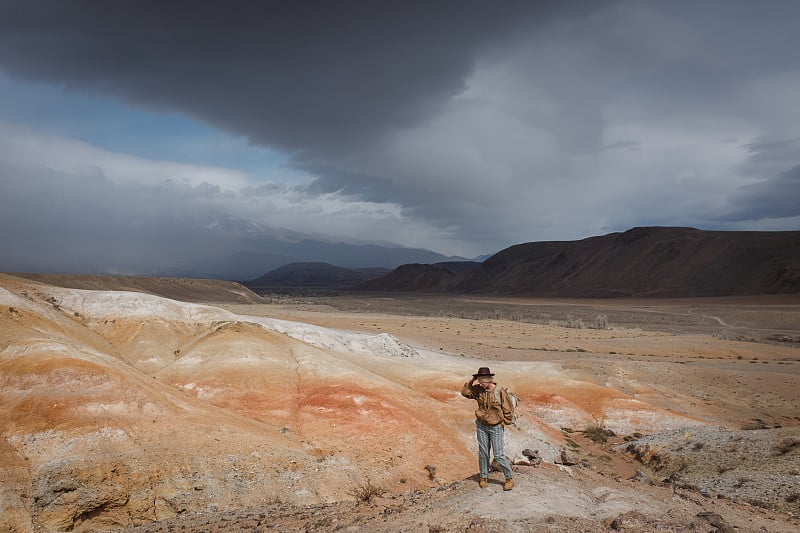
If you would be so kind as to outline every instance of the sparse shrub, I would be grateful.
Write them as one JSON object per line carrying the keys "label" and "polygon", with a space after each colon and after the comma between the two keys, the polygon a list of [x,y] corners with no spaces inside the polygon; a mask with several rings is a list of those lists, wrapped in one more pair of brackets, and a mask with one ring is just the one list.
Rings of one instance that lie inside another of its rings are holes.
{"label": "sparse shrub", "polygon": [[269,497],[266,499],[268,505],[272,505],[279,506],[285,505],[286,503],[282,496],[279,494],[274,494]]}
{"label": "sparse shrub", "polygon": [[584,329],[584,323],[580,317],[576,317],[570,314],[567,317],[566,327],[574,329]]}
{"label": "sparse shrub", "polygon": [[692,446],[692,449],[696,451],[699,450],[701,450],[704,446],[704,444],[703,443],[698,441],[699,442],[695,442]]}
{"label": "sparse shrub", "polygon": [[606,443],[609,436],[613,436],[616,434],[612,431],[597,425],[593,425],[587,427],[583,432],[586,437],[593,441],[597,443]]}
{"label": "sparse shrub", "polygon": [[595,328],[605,330],[610,329],[607,315],[595,315]]}
{"label": "sparse shrub", "polygon": [[718,465],[716,468],[717,473],[720,474],[733,470],[733,467],[729,465]]}
{"label": "sparse shrub", "polygon": [[436,471],[437,471],[436,467],[431,465],[426,465],[425,468],[427,470],[429,479],[434,480],[436,475]]}
{"label": "sparse shrub", "polygon": [[384,488],[372,484],[372,483],[368,478],[366,482],[348,491],[348,495],[355,497],[358,501],[365,502],[369,502],[372,498],[381,496],[387,492]]}

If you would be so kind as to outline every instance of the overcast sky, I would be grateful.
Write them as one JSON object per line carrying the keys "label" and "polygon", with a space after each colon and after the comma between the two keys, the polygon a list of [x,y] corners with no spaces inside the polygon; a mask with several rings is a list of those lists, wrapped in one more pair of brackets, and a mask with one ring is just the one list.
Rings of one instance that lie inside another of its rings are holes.
{"label": "overcast sky", "polygon": [[0,0],[0,248],[8,266],[59,242],[61,254],[98,252],[124,234],[132,253],[175,253],[177,240],[188,247],[220,220],[236,221],[253,231],[283,230],[350,242],[388,242],[474,258],[520,242],[576,239],[648,224],[736,230],[800,229],[800,7],[797,0],[715,0],[514,2],[426,1],[145,2]]}

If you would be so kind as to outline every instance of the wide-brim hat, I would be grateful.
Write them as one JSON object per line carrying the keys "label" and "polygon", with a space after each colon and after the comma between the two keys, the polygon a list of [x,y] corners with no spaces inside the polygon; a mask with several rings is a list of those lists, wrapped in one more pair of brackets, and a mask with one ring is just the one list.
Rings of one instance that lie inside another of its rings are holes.
{"label": "wide-brim hat", "polygon": [[489,378],[494,377],[495,374],[491,372],[489,368],[487,367],[480,367],[477,373],[472,375],[475,378],[480,378],[484,377]]}

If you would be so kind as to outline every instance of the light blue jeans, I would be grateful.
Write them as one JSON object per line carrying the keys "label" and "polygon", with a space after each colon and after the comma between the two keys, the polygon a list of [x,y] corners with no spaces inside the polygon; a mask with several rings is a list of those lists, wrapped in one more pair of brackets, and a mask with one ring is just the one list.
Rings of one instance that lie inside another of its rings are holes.
{"label": "light blue jeans", "polygon": [[495,458],[502,468],[506,479],[512,478],[513,474],[512,470],[504,454],[504,447],[503,443],[504,429],[502,424],[498,424],[493,426],[487,425],[476,419],[477,438],[479,450],[479,459],[480,477],[487,478],[489,473],[490,461],[490,450],[492,450]]}

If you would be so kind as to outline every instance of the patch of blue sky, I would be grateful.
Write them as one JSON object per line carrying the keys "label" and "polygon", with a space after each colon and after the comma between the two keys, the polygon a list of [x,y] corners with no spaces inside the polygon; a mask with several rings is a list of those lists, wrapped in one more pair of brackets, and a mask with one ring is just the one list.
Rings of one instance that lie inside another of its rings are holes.
{"label": "patch of blue sky", "polygon": [[170,161],[199,165],[217,166],[246,172],[255,178],[276,182],[298,180],[298,171],[287,167],[288,157],[283,153],[250,143],[246,138],[228,133],[181,114],[151,110],[109,98],[103,95],[89,93],[63,86],[18,80],[0,71],[0,120],[27,126],[41,132],[79,140],[103,149],[148,159]]}

